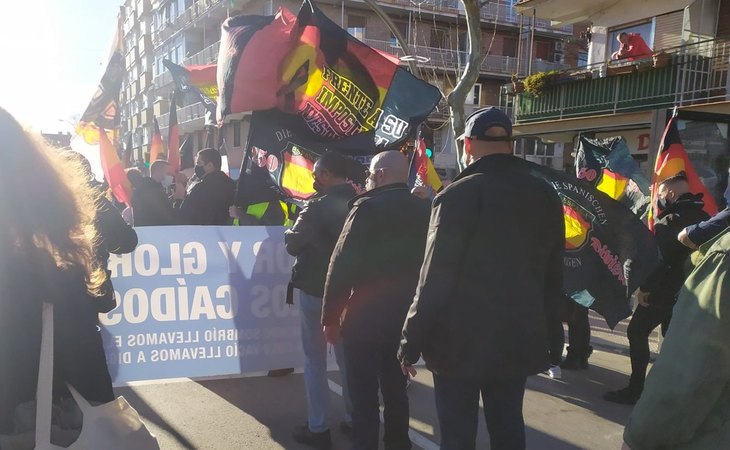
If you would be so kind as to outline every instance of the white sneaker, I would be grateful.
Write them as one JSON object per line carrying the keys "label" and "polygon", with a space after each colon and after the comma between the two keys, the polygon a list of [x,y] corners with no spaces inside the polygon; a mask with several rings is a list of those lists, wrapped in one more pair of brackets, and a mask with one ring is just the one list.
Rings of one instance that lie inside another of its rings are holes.
{"label": "white sneaker", "polygon": [[560,380],[562,377],[561,369],[559,365],[554,365],[556,366],[551,366],[548,370],[548,376],[552,379]]}

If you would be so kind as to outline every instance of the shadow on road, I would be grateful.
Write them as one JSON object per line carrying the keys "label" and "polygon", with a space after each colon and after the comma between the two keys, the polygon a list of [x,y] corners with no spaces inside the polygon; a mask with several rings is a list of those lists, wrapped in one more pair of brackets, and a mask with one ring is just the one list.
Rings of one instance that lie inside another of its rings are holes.
{"label": "shadow on road", "polygon": [[131,406],[142,416],[144,421],[150,423],[169,434],[179,445],[182,448],[194,450],[196,447],[179,431],[159,415],[156,410],[135,392],[133,387],[123,387],[121,388],[115,388],[115,394],[124,396]]}

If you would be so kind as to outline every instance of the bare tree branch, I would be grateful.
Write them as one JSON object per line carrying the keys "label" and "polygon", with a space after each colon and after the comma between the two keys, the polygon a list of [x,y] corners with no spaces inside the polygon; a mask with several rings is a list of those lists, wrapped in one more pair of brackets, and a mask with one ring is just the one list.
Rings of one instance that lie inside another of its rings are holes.
{"label": "bare tree branch", "polygon": [[[469,39],[468,55],[468,59],[466,67],[457,84],[453,91],[447,96],[447,102],[451,111],[451,125],[455,136],[459,136],[464,132],[465,122],[465,116],[464,107],[468,93],[471,91],[479,76],[482,59],[481,54],[482,39],[480,21],[480,0],[461,0],[465,8],[465,12]],[[463,146],[463,142],[457,142],[457,164],[460,171],[464,169],[462,160]]]}
{"label": "bare tree branch", "polygon": [[[375,0],[364,0],[367,5],[381,18],[396,38],[396,39],[407,57],[412,55],[407,40],[402,35],[394,23],[387,14]],[[417,66],[413,60],[407,61],[410,72],[416,75]]]}

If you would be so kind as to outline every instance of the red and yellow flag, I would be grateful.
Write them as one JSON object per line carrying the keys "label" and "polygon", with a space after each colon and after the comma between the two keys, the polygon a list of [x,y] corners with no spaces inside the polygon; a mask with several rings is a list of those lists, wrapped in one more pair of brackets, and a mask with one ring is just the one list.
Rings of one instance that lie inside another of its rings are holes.
{"label": "red and yellow flag", "polygon": [[163,142],[158,122],[156,118],[153,119],[154,125],[154,131],[150,147],[150,153],[149,162],[150,164],[157,160],[162,158],[164,154],[164,149]]}
{"label": "red and yellow flag", "polygon": [[306,199],[312,196],[315,192],[313,185],[313,170],[314,162],[299,154],[295,146],[292,152],[284,152],[284,161],[281,173],[280,186],[283,192],[294,198]]}
{"label": "red and yellow flag", "polygon": [[103,171],[105,177],[113,194],[117,200],[129,206],[131,205],[132,190],[131,185],[127,177],[122,163],[113,145],[109,139],[105,130],[101,127],[99,135],[100,158]]}
{"label": "red and yellow flag", "polygon": [[652,178],[652,199],[648,225],[653,231],[654,219],[656,215],[656,194],[659,184],[666,179],[677,175],[681,172],[685,172],[689,185],[690,191],[695,194],[703,193],[704,210],[712,216],[718,212],[715,200],[697,174],[691,162],[681,141],[674,116],[669,122],[665,130],[655,164],[654,172]]}
{"label": "red and yellow flag", "polygon": [[426,152],[426,145],[424,139],[420,138],[418,140],[411,164],[411,172],[409,176],[409,184],[414,187],[423,185],[428,186],[436,193],[442,189],[443,184]]}

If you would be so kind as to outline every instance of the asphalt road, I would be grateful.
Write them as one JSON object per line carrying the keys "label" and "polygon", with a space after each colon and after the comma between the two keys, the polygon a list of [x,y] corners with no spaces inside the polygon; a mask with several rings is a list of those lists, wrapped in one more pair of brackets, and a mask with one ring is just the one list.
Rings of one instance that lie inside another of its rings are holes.
{"label": "asphalt road", "polygon": [[[163,449],[307,449],[292,440],[291,430],[306,421],[305,395],[301,373],[278,378],[261,376],[211,380],[174,380],[169,382],[141,384],[116,389],[117,394],[125,396],[140,413],[158,438]],[[577,372],[563,371],[563,380],[552,380],[544,375],[531,377],[528,382],[524,406],[528,449],[617,449],[621,446],[623,427],[630,413],[630,407],[606,402],[600,397],[604,392],[625,386],[630,368],[624,322],[612,333],[601,320],[592,316],[594,353],[590,360],[590,370]],[[438,449],[439,435],[433,396],[433,383],[429,371],[421,369],[408,391],[411,411],[411,436],[415,448]],[[331,372],[330,378],[334,449],[348,449],[348,441],[336,426],[343,416],[343,404],[339,393],[340,381],[338,372]],[[480,419],[477,449],[489,448],[487,433],[483,418]],[[653,349],[658,344],[653,339]]]}

